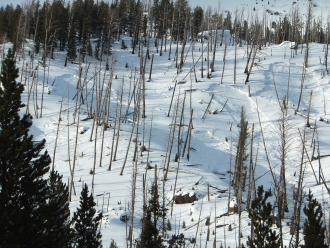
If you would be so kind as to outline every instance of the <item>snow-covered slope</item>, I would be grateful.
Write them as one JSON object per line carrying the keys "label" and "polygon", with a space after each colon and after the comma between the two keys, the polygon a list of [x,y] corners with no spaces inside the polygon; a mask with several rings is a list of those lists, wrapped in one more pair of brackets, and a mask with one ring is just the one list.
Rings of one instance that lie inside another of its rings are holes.
{"label": "snow-covered slope", "polygon": [[[324,120],[329,119],[330,76],[325,74],[324,57],[324,46],[320,44],[311,44],[309,61],[299,114],[295,115],[299,96],[303,69],[304,54],[299,46],[297,54],[292,53],[290,42],[264,47],[259,52],[248,83],[244,84],[247,55],[246,46],[237,46],[237,80],[234,84],[234,68],[235,46],[229,45],[230,35],[226,30],[227,55],[224,75],[221,83],[225,45],[216,47],[215,71],[209,80],[206,76],[207,65],[204,60],[204,78],[201,78],[201,60],[196,65],[198,83],[194,81],[192,53],[193,49],[195,63],[201,57],[202,43],[187,44],[186,49],[187,56],[182,71],[178,75],[175,66],[173,47],[169,61],[169,44],[161,57],[153,45],[150,52],[154,57],[152,76],[145,84],[146,118],[140,118],[135,127],[133,139],[138,125],[137,147],[140,151],[143,143],[149,151],[138,152],[137,162],[133,161],[134,141],[127,152],[131,131],[135,99],[132,95],[134,82],[140,78],[140,58],[129,50],[120,50],[121,42],[113,43],[110,68],[113,62],[113,74],[105,69],[105,63],[89,58],[86,63],[64,65],[65,53],[57,52],[47,68],[38,67],[38,86],[31,87],[32,77],[24,71],[19,79],[27,85],[22,101],[27,102],[30,97],[29,110],[33,115],[37,110],[40,118],[33,117],[34,124],[31,130],[36,140],[47,139],[46,148],[53,157],[61,103],[62,109],[54,166],[63,176],[66,183],[70,176],[70,165],[75,165],[74,183],[75,189],[70,206],[72,211],[77,207],[82,184],[86,182],[91,191],[93,175],[89,174],[95,163],[95,184],[93,192],[98,209],[104,213],[101,228],[103,243],[108,248],[111,239],[115,240],[119,247],[126,247],[126,226],[119,217],[126,212],[131,201],[133,175],[136,167],[136,201],[133,238],[139,237],[143,197],[142,187],[144,175],[149,188],[154,181],[155,169],[146,170],[147,159],[153,168],[157,165],[158,185],[162,188],[170,129],[173,124],[177,103],[179,113],[184,112],[181,127],[182,141],[186,139],[191,110],[193,108],[193,126],[188,161],[186,152],[179,162],[173,162],[178,149],[177,126],[165,189],[165,203],[169,209],[167,216],[173,225],[169,234],[182,231],[186,237],[195,237],[198,220],[211,216],[211,239],[206,243],[207,227],[204,220],[200,224],[197,235],[197,245],[212,247],[215,231],[217,242],[235,248],[238,238],[238,216],[234,214],[226,216],[228,202],[235,203],[232,191],[229,200],[230,171],[234,165],[241,110],[244,106],[250,132],[254,123],[253,159],[256,166],[256,185],[264,185],[265,190],[274,187],[265,152],[267,148],[272,169],[278,178],[280,170],[280,131],[279,126],[280,110],[277,95],[281,102],[284,96],[288,96],[288,113],[287,120],[290,126],[290,148],[287,155],[286,172],[289,212],[285,214],[284,224],[290,221],[293,204],[293,189],[297,183],[302,150],[300,133],[306,132],[308,157],[312,156],[311,142],[313,137],[319,145],[321,156],[329,155],[329,126]],[[104,131],[102,125],[93,128],[93,119],[87,119],[90,106],[95,111],[96,91],[104,87],[104,95],[111,82],[110,127]],[[327,220],[329,216],[328,195],[324,185],[318,183],[319,161],[308,162],[305,154],[304,192],[310,188],[323,205]],[[121,124],[117,157],[109,171],[110,158],[116,115],[122,90],[123,104],[120,120],[124,120],[124,113],[128,112],[127,121]],[[199,199],[192,204],[174,204],[171,217],[171,202],[174,186],[177,194],[195,194]],[[80,115],[79,126],[75,109],[76,103],[76,87],[79,80],[79,67],[83,68],[81,81],[86,83],[82,93],[84,104],[79,96]],[[250,229],[247,213],[242,213],[242,243],[247,239]],[[329,181],[330,173],[328,166],[329,158],[325,157],[320,160],[325,179]],[[36,100],[40,109],[44,73],[50,77],[44,83],[44,100],[42,114],[35,107]],[[312,89],[312,97],[310,120],[312,128],[305,128],[307,111]],[[290,239],[288,226],[284,225],[284,244],[288,245]],[[148,80],[151,60],[147,60],[145,76]],[[29,60],[20,56],[18,66],[25,65]],[[125,162],[126,153],[128,155],[123,175],[119,175]],[[315,1],[318,8],[327,1]],[[26,52],[34,45],[30,42],[26,44]],[[122,36],[128,46],[131,38]],[[274,10],[287,8],[277,4]],[[266,149],[262,139],[261,126],[264,134]],[[297,3],[306,5],[308,1],[297,1]],[[174,94],[173,103],[169,114],[171,99]],[[258,0],[259,7],[266,2]],[[28,89],[32,89],[33,94],[29,96]],[[175,186],[175,180],[178,169],[178,179]],[[184,220],[187,228],[181,227]],[[227,230],[230,223],[233,231]],[[128,109],[128,104],[132,97],[132,103]],[[314,122],[318,132],[314,133]],[[271,196],[270,201],[274,203],[275,199]],[[175,123],[181,122],[178,116]],[[208,198],[208,186],[211,192]],[[77,146],[75,146],[78,129]]]}

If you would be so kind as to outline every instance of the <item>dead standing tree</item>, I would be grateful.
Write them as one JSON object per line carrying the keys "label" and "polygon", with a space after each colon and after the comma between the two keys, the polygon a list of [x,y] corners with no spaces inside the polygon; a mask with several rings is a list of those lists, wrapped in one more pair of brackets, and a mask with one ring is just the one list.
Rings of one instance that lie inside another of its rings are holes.
{"label": "dead standing tree", "polygon": [[291,239],[290,242],[290,247],[293,247],[298,248],[299,243],[300,225],[300,220],[301,216],[300,216],[303,197],[303,189],[302,191],[303,186],[303,182],[305,170],[306,167],[304,161],[305,154],[306,148],[306,135],[305,130],[302,138],[301,133],[299,129],[299,134],[301,139],[302,145],[302,150],[300,167],[299,172],[298,186],[297,190],[294,190],[293,194],[294,206],[291,223],[290,228]]}
{"label": "dead standing tree", "polygon": [[177,102],[177,103],[174,110],[173,111],[175,112],[172,118],[172,122],[170,126],[170,131],[168,143],[167,147],[166,158],[164,165],[165,172],[164,176],[164,180],[167,180],[167,177],[169,168],[170,160],[173,148],[173,145],[175,137],[175,132],[177,124],[177,120],[179,104],[179,97],[178,95]]}
{"label": "dead standing tree", "polygon": [[237,146],[235,163],[234,172],[234,182],[235,194],[237,199],[237,203],[239,219],[239,239],[240,241],[241,233],[241,211],[243,193],[246,183],[245,184],[247,174],[246,167],[244,164],[248,157],[247,150],[247,143],[249,134],[248,127],[248,122],[246,119],[244,107],[242,107],[240,124],[239,125],[240,129],[239,133],[239,137]]}
{"label": "dead standing tree", "polygon": [[[76,104],[75,111],[75,113],[73,114],[77,115],[76,129],[75,144],[74,148],[73,161],[72,168],[70,172],[71,176],[70,185],[69,195],[69,199],[71,202],[72,190],[74,190],[74,177],[75,169],[77,161],[77,156],[78,138],[79,131],[80,115],[80,104]],[[77,96],[82,91],[81,84],[81,78],[78,79],[77,88]],[[68,123],[68,128],[70,125],[68,121]],[[69,134],[69,129],[68,132]],[[69,122],[69,119],[68,120]]]}
{"label": "dead standing tree", "polygon": [[[275,80],[274,73],[272,72],[275,91],[278,103],[280,110],[280,115],[278,119],[278,128],[280,140],[279,145],[279,154],[278,156],[280,160],[280,177],[278,182],[276,191],[277,191],[277,200],[278,216],[280,222],[284,217],[284,213],[288,211],[287,190],[286,183],[286,168],[288,165],[288,157],[290,150],[291,152],[293,142],[292,137],[293,134],[292,125],[291,125],[286,102],[286,96],[282,101],[279,97],[277,89]],[[281,246],[283,247],[283,236],[282,224],[278,223],[280,230],[280,238]]]}
{"label": "dead standing tree", "polygon": [[[218,11],[214,14],[212,20],[213,18],[215,33],[214,41],[213,52],[211,66],[211,72],[213,72],[215,71],[214,66],[215,68],[215,62],[216,52],[218,37],[218,27],[222,25],[222,17],[219,13],[219,8]],[[224,30],[222,30],[222,35],[224,35]]]}
{"label": "dead standing tree", "polygon": [[50,171],[54,172],[54,168],[56,153],[58,138],[60,128],[60,124],[62,120],[61,114],[62,114],[63,98],[62,96],[62,98],[60,108],[59,116],[58,119],[56,135],[54,147],[54,149],[52,161],[52,170]]}
{"label": "dead standing tree", "polygon": [[[119,102],[117,100],[116,116],[115,123],[113,129],[114,129],[113,133],[111,151],[110,156],[110,160],[108,169],[110,172],[112,165],[112,161],[116,161],[116,156],[119,140],[120,131],[120,127],[121,121],[120,122],[122,108],[123,98],[123,91],[124,83],[124,79],[123,77],[121,85],[118,91],[120,95],[120,99]],[[115,140],[116,140],[116,144],[114,145]],[[119,106],[117,105],[119,104],[121,106]]]}
{"label": "dead standing tree", "polygon": [[[120,174],[121,175],[123,175],[123,172],[127,161],[128,155],[130,148],[131,143],[134,132],[135,127],[138,126],[139,118],[140,114],[141,94],[142,89],[141,88],[141,81],[138,85],[137,100],[137,102],[134,109],[134,114],[132,122],[132,127],[130,137],[123,164]],[[134,142],[138,142],[136,136],[136,141]],[[138,133],[138,127],[136,132]],[[137,81],[139,81],[138,79]]]}
{"label": "dead standing tree", "polygon": [[255,177],[254,179],[255,172],[255,168],[253,162],[253,150],[254,132],[254,123],[252,124],[251,137],[250,148],[250,152],[249,157],[250,155],[249,172],[249,177],[248,190],[247,201],[246,205],[247,207],[247,211],[250,207],[250,204],[253,199],[253,191],[254,193],[256,189],[255,182]]}

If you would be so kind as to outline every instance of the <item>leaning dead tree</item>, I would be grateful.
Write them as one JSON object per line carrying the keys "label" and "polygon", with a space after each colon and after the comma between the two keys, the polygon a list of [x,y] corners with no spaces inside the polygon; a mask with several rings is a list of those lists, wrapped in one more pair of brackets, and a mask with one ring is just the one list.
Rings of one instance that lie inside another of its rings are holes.
{"label": "leaning dead tree", "polygon": [[[71,171],[71,176],[69,192],[69,199],[71,202],[72,191],[74,188],[74,177],[75,169],[77,161],[77,156],[78,138],[79,131],[80,115],[80,104],[76,107],[75,111],[77,111],[73,114],[77,115],[76,131],[75,138],[75,143],[73,157],[73,162]],[[77,94],[82,90],[81,87],[81,81],[82,80],[78,79],[77,90]],[[68,126],[70,125],[68,121]],[[93,190],[93,188],[91,189]],[[93,191],[92,192],[93,195]]]}
{"label": "leaning dead tree", "polygon": [[63,98],[62,96],[62,98],[60,108],[59,116],[58,119],[56,135],[54,149],[52,161],[52,170],[50,171],[54,172],[54,167],[56,154],[58,138],[59,134],[60,126],[60,124],[62,120],[61,114],[62,115]]}
{"label": "leaning dead tree", "polygon": [[[295,113],[299,112],[300,108],[301,99],[302,99],[303,90],[305,83],[306,78],[307,70],[305,66],[305,65],[304,63],[302,70],[301,82],[300,89],[299,97],[296,111],[295,112]],[[307,55],[308,54],[305,54],[305,58]]]}
{"label": "leaning dead tree", "polygon": [[[124,77],[122,80],[121,86],[120,86],[118,91],[120,95],[120,97],[119,104],[117,100],[116,115],[116,117],[113,129],[113,133],[111,149],[109,165],[108,169],[110,172],[112,165],[112,161],[116,161],[116,156],[119,140],[120,132],[120,128],[121,120],[120,122],[121,114],[123,99],[123,93],[124,81]],[[116,145],[115,143],[116,141]]]}
{"label": "leaning dead tree", "polygon": [[247,205],[247,211],[250,207],[250,203],[252,202],[253,198],[253,191],[254,193],[256,189],[255,182],[255,177],[254,179],[255,172],[255,168],[253,158],[253,151],[254,133],[254,124],[253,122],[251,132],[250,151],[249,158],[250,156],[249,167],[249,174],[248,191],[246,207]]}
{"label": "leaning dead tree", "polygon": [[244,73],[246,73],[246,76],[245,83],[249,82],[250,74],[251,76],[253,66],[255,66],[255,61],[257,53],[258,50],[261,49],[260,41],[261,39],[261,31],[262,29],[260,23],[257,22],[253,25],[251,33],[253,34],[251,41],[251,46],[247,61],[246,67]]}
{"label": "leaning dead tree", "polygon": [[173,148],[173,144],[175,139],[175,135],[177,123],[178,110],[179,106],[179,97],[178,95],[177,102],[177,103],[174,110],[173,111],[175,112],[172,118],[172,122],[170,126],[170,131],[167,148],[166,157],[164,165],[165,172],[164,176],[164,180],[167,180],[167,178],[171,156]]}
{"label": "leaning dead tree", "polygon": [[[219,8],[216,13],[214,18],[212,18],[214,23],[215,34],[214,41],[213,52],[212,57],[211,68],[211,72],[213,72],[215,71],[214,66],[215,68],[215,62],[216,52],[218,37],[218,26],[219,28],[222,24],[222,19],[219,13]],[[222,36],[224,36],[224,30],[222,30]]]}
{"label": "leaning dead tree", "polygon": [[306,45],[305,52],[304,67],[306,68],[308,67],[309,53],[310,48],[310,44],[311,36],[310,38],[311,32],[311,30],[312,14],[313,3],[311,1],[309,2],[307,18],[306,23],[305,41]]}
{"label": "leaning dead tree", "polygon": [[[134,133],[134,129],[138,126],[140,111],[141,94],[141,81],[138,86],[137,99],[137,103],[134,109],[134,114],[132,122],[132,127],[130,136],[128,145],[125,156],[122,168],[120,174],[121,175],[123,175],[124,169],[127,161],[128,155],[130,148],[131,143],[133,138],[132,138]],[[138,133],[138,128],[136,132]],[[138,142],[137,139],[136,142]]]}

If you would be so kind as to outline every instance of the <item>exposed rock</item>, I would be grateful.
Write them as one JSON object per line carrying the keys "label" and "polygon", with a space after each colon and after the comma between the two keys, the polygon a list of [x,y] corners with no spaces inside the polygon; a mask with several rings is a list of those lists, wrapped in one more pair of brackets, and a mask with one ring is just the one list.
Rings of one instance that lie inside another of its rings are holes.
{"label": "exposed rock", "polygon": [[192,203],[197,200],[198,200],[195,194],[191,196],[188,193],[184,195],[176,195],[174,198],[175,203],[178,204],[183,204]]}

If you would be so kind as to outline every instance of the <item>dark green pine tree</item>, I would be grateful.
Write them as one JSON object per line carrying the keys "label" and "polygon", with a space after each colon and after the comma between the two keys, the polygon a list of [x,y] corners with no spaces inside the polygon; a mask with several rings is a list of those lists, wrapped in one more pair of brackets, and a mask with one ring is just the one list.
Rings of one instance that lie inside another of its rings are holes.
{"label": "dark green pine tree", "polygon": [[323,216],[322,208],[320,204],[316,199],[313,199],[313,195],[310,190],[309,192],[308,199],[308,203],[307,207],[306,204],[303,210],[307,218],[304,223],[304,228],[303,232],[304,236],[304,240],[305,244],[300,246],[303,248],[325,248],[329,247],[325,244],[325,233],[326,229],[324,225],[322,220]]}
{"label": "dark green pine tree", "polygon": [[51,240],[47,240],[48,233],[44,223],[47,222],[47,202],[49,198],[47,180],[42,177],[48,172],[51,160],[47,152],[40,153],[45,144],[45,140],[39,141],[33,141],[33,136],[28,133],[32,123],[32,117],[28,115],[19,116],[20,108],[24,107],[21,101],[21,94],[24,89],[23,85],[17,82],[18,72],[13,54],[10,49],[6,58],[2,63],[0,79],[0,238],[0,247],[46,247]]}
{"label": "dark green pine tree", "polygon": [[68,43],[67,52],[67,56],[68,60],[72,62],[76,59],[77,55],[76,48],[76,34],[74,25],[71,25],[71,27],[69,33]]}
{"label": "dark green pine tree", "polygon": [[75,239],[76,247],[81,248],[93,248],[100,247],[101,243],[101,238],[102,236],[98,229],[99,227],[99,222],[102,217],[102,213],[96,214],[96,209],[94,208],[96,204],[94,201],[92,194],[88,195],[89,191],[88,192],[88,187],[86,183],[81,193],[80,200],[80,206],[74,214],[73,219],[73,223],[75,231]]}
{"label": "dark green pine tree", "polygon": [[276,234],[276,231],[272,231],[273,220],[271,219],[272,206],[269,202],[266,203],[268,196],[266,193],[263,197],[264,192],[263,187],[259,185],[256,199],[252,200],[251,207],[249,210],[249,217],[251,220],[251,224],[254,228],[253,233],[248,238],[247,247],[254,248],[276,248],[280,247],[279,235]]}
{"label": "dark green pine tree", "polygon": [[184,235],[182,233],[177,235],[175,234],[171,235],[171,237],[168,242],[169,244],[168,248],[173,248],[186,247],[186,244]]}
{"label": "dark green pine tree", "polygon": [[192,14],[192,24],[193,22],[192,29],[192,35],[194,40],[196,40],[199,32],[201,31],[203,20],[204,15],[204,11],[201,7],[197,6],[194,10]]}
{"label": "dark green pine tree", "polygon": [[51,171],[49,181],[48,180],[50,198],[48,202],[48,207],[49,207],[47,215],[48,222],[46,224],[49,228],[48,236],[48,240],[53,240],[48,245],[49,248],[54,247],[54,248],[61,247],[70,247],[73,237],[73,231],[70,227],[71,223],[70,216],[70,212],[68,198],[68,187],[63,183],[62,178],[63,176],[56,171]]}
{"label": "dark green pine tree", "polygon": [[142,225],[142,231],[140,235],[139,246],[145,248],[161,248],[166,247],[162,244],[163,242],[163,238],[160,234],[158,225],[159,219],[163,219],[163,216],[166,215],[166,209],[161,207],[158,200],[159,196],[157,186],[156,188],[154,184],[151,188],[150,193],[151,197],[148,205],[144,206],[144,211],[142,221],[141,219]]}
{"label": "dark green pine tree", "polygon": [[[69,2],[65,7],[65,2],[63,1],[53,1],[51,8],[52,16],[54,25],[56,28],[56,38],[58,42],[58,46],[60,51],[64,51],[67,44],[69,29],[69,24],[70,10],[70,6]],[[54,31],[51,33],[55,33]]]}

